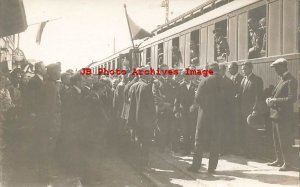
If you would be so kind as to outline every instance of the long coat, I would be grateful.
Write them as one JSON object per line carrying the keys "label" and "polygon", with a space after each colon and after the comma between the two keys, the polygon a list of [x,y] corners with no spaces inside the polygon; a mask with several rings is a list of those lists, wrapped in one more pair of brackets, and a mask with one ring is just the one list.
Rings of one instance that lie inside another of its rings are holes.
{"label": "long coat", "polygon": [[222,77],[218,74],[214,74],[209,76],[201,81],[198,87],[197,92],[195,98],[195,103],[199,104],[198,117],[196,131],[196,145],[197,142],[205,145],[206,147],[209,142],[210,151],[217,152],[219,148],[220,133],[221,127],[222,104],[221,81]]}

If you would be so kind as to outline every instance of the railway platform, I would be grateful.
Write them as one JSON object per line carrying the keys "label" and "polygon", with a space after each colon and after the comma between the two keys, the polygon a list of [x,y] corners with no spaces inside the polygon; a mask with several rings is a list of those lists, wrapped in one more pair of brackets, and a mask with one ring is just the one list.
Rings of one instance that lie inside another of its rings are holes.
{"label": "railway platform", "polygon": [[192,156],[181,156],[170,151],[164,153],[160,153],[154,149],[151,152],[151,167],[156,171],[149,173],[144,173],[145,176],[153,182],[156,186],[163,187],[197,187],[201,186],[214,187],[229,187],[241,186],[245,187],[249,186],[269,187],[284,186],[286,187],[299,186],[299,171],[290,171],[282,172],[278,171],[278,167],[267,166],[266,161],[258,159],[250,160],[240,156],[230,155],[221,156],[215,173],[211,174],[207,173],[207,166],[208,162],[207,155],[203,160],[203,164],[198,174],[187,171],[187,167],[192,163]]}

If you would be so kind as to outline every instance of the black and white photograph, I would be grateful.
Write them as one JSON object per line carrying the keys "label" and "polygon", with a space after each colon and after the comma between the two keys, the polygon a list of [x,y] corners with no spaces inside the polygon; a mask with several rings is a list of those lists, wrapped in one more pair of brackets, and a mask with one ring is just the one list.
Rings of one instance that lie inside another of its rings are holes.
{"label": "black and white photograph", "polygon": [[300,5],[300,0],[0,0],[0,187],[296,187],[300,186]]}

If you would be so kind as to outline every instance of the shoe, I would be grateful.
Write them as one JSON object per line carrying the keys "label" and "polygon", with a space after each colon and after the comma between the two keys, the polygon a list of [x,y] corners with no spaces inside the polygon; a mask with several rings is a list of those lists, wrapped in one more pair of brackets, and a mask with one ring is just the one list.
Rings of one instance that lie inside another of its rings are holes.
{"label": "shoe", "polygon": [[192,165],[188,167],[187,170],[194,173],[198,173],[199,168],[196,167]]}
{"label": "shoe", "polygon": [[279,171],[290,171],[292,169],[285,164],[279,168]]}
{"label": "shoe", "polygon": [[281,161],[277,160],[274,161],[270,163],[267,163],[268,166],[282,166],[283,163]]}

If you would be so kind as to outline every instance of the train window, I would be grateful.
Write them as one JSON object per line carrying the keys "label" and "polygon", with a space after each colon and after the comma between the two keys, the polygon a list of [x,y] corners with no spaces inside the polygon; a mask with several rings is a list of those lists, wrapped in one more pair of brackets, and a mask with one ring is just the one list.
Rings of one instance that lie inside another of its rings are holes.
{"label": "train window", "polygon": [[151,47],[150,47],[146,49],[146,64],[149,65],[151,64]]}
{"label": "train window", "polygon": [[177,38],[172,39],[172,67],[175,68],[180,66],[178,65],[182,62],[182,58],[181,53],[179,49],[179,37],[175,37]]}
{"label": "train window", "polygon": [[215,29],[213,30],[214,38],[214,60],[218,62],[222,62],[226,61],[230,53],[229,47],[227,39],[227,20],[223,20],[216,23],[215,24]]}
{"label": "train window", "polygon": [[199,60],[199,30],[194,30],[196,31],[191,32],[190,50],[190,65],[193,66],[198,66],[200,65]]}
{"label": "train window", "polygon": [[158,54],[157,58],[158,66],[162,65],[163,63],[163,58],[164,54],[163,51],[164,53],[163,47],[163,43],[159,43],[161,44],[158,44]]}
{"label": "train window", "polygon": [[249,11],[248,16],[248,58],[251,59],[257,58],[261,57],[266,56],[266,46],[267,42],[266,31],[267,26],[266,25],[266,5],[264,5]]}

